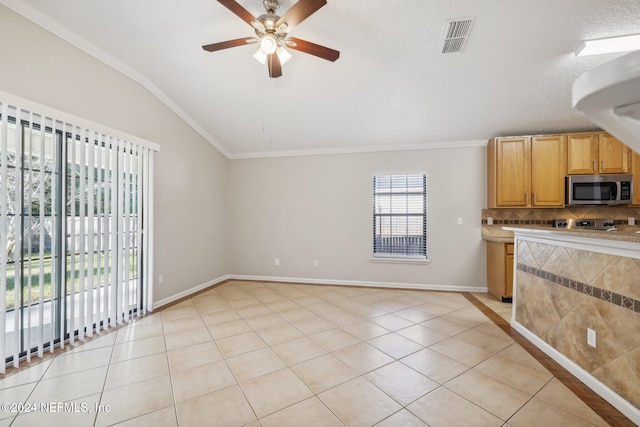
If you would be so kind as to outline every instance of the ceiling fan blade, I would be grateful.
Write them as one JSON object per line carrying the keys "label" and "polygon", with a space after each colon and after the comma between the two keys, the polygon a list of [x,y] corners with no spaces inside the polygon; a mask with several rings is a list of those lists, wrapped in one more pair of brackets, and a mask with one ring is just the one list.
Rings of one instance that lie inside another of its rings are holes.
{"label": "ceiling fan blade", "polygon": [[290,37],[286,40],[286,44],[289,48],[313,55],[329,61],[334,62],[339,58],[340,52],[320,45],[299,39]]}
{"label": "ceiling fan blade", "polygon": [[287,31],[299,24],[322,7],[327,4],[327,0],[300,0],[295,4],[280,18],[276,24],[276,28],[280,27],[283,23],[287,23]]}
{"label": "ceiling fan blade", "polygon": [[238,3],[234,0],[218,0],[221,4],[228,8],[228,9],[239,17],[244,21],[250,25],[252,25],[252,22],[258,22],[254,16]]}
{"label": "ceiling fan blade", "polygon": [[223,42],[216,43],[202,46],[203,49],[207,51],[212,52],[229,48],[250,44],[257,43],[257,39],[253,37],[246,37],[244,38],[236,39]]}
{"label": "ceiling fan blade", "polygon": [[281,63],[279,58],[276,53],[268,55],[266,61],[268,66],[270,78],[274,78],[281,77],[282,73]]}

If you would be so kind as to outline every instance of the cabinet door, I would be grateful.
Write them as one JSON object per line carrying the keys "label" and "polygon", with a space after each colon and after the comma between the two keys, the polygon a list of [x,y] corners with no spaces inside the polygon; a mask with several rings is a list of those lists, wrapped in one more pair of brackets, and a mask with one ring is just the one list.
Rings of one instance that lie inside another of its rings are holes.
{"label": "cabinet door", "polygon": [[527,207],[530,203],[530,137],[520,137],[518,138],[498,138],[496,142],[496,203],[498,207]]}
{"label": "cabinet door", "polygon": [[632,205],[640,205],[640,154],[636,152],[632,152],[632,173],[634,177],[633,190],[633,194]]}
{"label": "cabinet door", "polygon": [[585,134],[569,134],[567,137],[567,145],[568,155],[567,172],[569,175],[574,174],[596,174],[597,170],[599,143],[599,137],[598,133],[587,133]]}
{"label": "cabinet door", "polygon": [[499,300],[506,297],[510,298],[512,296],[513,270],[513,243],[508,243],[487,241],[487,280],[488,292]]}
{"label": "cabinet door", "polygon": [[487,282],[488,292],[499,300],[504,296],[505,288],[505,244],[499,242],[487,241],[486,251],[487,257]]}
{"label": "cabinet door", "polygon": [[512,298],[513,294],[513,286],[514,264],[514,243],[505,243],[505,291],[504,296],[508,298]]}
{"label": "cabinet door", "polygon": [[531,142],[531,185],[532,197],[531,206],[538,206],[547,207],[552,206],[559,207],[563,207],[565,202],[565,178],[567,166],[566,141],[566,136],[562,135],[557,135],[553,136],[542,136],[532,137]]}
{"label": "cabinet door", "polygon": [[629,158],[630,152],[628,147],[611,135],[607,133],[601,133],[599,137],[599,173],[605,174],[628,173],[629,171]]}
{"label": "cabinet door", "polygon": [[514,262],[514,255],[505,255],[505,282],[506,287],[504,296],[508,298],[512,298],[513,294],[513,284]]}

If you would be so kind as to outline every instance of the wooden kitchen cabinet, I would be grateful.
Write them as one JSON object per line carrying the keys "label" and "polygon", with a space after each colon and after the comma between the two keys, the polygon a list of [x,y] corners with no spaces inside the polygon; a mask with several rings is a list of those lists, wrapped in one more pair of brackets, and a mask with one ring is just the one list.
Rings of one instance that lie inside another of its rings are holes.
{"label": "wooden kitchen cabinet", "polygon": [[629,173],[630,167],[630,149],[610,134],[603,132],[596,132],[592,133],[587,133],[569,134],[567,137],[567,174],[572,175],[611,174]]}
{"label": "wooden kitchen cabinet", "polygon": [[581,133],[579,134],[569,134],[567,137],[567,166],[568,174],[595,174],[597,170],[597,166],[599,147],[599,138],[598,133]]}
{"label": "wooden kitchen cabinet", "polygon": [[487,283],[489,293],[498,299],[506,302],[511,300],[513,293],[514,253],[514,243],[508,243],[487,241]]}
{"label": "wooden kitchen cabinet", "polygon": [[608,133],[600,133],[599,138],[599,173],[604,174],[622,174],[630,172],[630,158],[631,152],[630,148]]}
{"label": "wooden kitchen cabinet", "polygon": [[530,207],[563,207],[565,202],[565,182],[567,157],[566,152],[566,137],[563,135],[551,135],[549,136],[536,136],[532,137],[531,148],[531,188],[532,198]]}
{"label": "wooden kitchen cabinet", "polygon": [[488,147],[488,207],[525,207],[529,205],[528,194],[530,187],[530,151],[531,137],[514,137],[512,138],[496,138],[490,141]]}
{"label": "wooden kitchen cabinet", "polygon": [[564,207],[564,178],[566,174],[566,137],[562,135],[548,135],[546,136],[536,136],[497,138],[490,141],[488,147],[488,208],[505,207]]}
{"label": "wooden kitchen cabinet", "polygon": [[632,205],[640,206],[640,154],[636,152],[632,152],[632,173],[634,177],[633,190]]}

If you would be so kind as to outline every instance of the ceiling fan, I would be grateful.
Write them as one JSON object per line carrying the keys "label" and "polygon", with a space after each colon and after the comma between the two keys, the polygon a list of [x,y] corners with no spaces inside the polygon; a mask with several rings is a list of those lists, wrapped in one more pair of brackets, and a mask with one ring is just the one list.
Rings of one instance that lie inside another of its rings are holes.
{"label": "ceiling fan", "polygon": [[234,0],[217,0],[223,5],[254,28],[257,37],[247,37],[201,46],[205,50],[211,52],[251,44],[259,44],[260,48],[253,56],[260,62],[267,65],[270,78],[276,78],[282,76],[282,65],[291,58],[291,54],[285,49],[286,47],[322,58],[334,62],[339,58],[339,51],[306,41],[288,36],[289,31],[294,27],[299,24],[326,4],[327,0],[300,0],[296,3],[281,17],[275,14],[279,6],[278,0],[262,0],[266,13],[256,18],[242,6]]}

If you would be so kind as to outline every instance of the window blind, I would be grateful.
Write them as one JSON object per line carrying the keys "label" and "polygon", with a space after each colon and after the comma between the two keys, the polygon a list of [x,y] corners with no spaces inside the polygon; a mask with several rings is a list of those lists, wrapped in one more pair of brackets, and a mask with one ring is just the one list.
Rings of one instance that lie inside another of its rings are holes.
{"label": "window blind", "polygon": [[0,330],[5,331],[5,338],[0,340],[0,353],[8,364],[0,364],[0,373],[4,373],[7,365],[19,366],[20,361],[30,359],[101,330],[116,326],[152,310],[153,153],[159,149],[156,145],[88,121],[0,92]]}
{"label": "window blind", "polygon": [[373,177],[373,257],[390,258],[408,258],[427,259],[427,174],[408,174],[406,175],[381,175]]}

